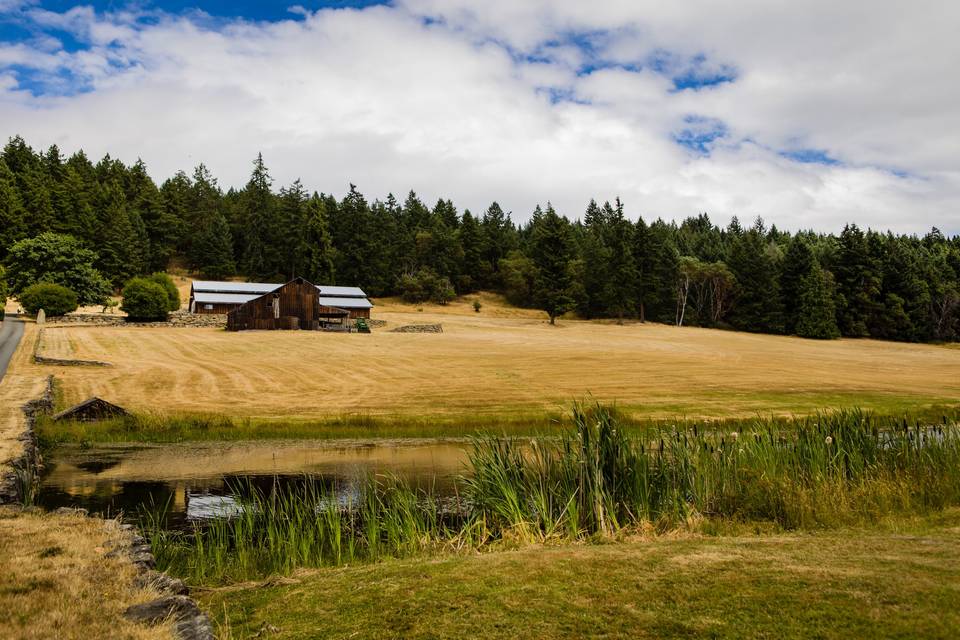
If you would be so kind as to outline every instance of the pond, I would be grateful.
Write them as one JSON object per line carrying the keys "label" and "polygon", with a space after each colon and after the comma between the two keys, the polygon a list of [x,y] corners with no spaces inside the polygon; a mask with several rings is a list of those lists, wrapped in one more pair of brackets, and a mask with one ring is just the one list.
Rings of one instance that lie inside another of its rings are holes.
{"label": "pond", "polygon": [[236,507],[229,494],[257,489],[268,492],[273,486],[319,482],[346,504],[371,475],[399,477],[410,485],[444,497],[456,493],[455,480],[464,470],[469,442],[462,440],[355,441],[279,441],[192,443],[165,445],[111,445],[91,447],[61,446],[49,454],[37,501],[42,508],[81,507],[93,513],[135,521],[141,508],[167,507],[166,526],[177,528],[194,521],[230,515]]}

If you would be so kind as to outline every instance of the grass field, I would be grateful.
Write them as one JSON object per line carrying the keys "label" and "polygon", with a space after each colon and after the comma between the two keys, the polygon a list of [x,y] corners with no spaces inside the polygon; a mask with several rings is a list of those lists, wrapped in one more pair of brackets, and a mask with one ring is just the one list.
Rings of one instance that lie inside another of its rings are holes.
{"label": "grass field", "polygon": [[[855,405],[882,410],[960,402],[960,351],[943,347],[859,340],[820,341],[651,324],[615,324],[566,320],[552,327],[534,311],[511,309],[487,294],[481,313],[473,313],[469,297],[445,308],[404,305],[392,300],[379,303],[373,316],[389,323],[371,335],[298,332],[228,332],[212,329],[62,327],[46,329],[51,355],[112,362],[111,368],[43,368],[56,374],[68,402],[97,395],[133,409],[188,413],[210,413],[290,421],[317,420],[346,415],[415,416],[470,420],[491,416],[541,415],[563,411],[572,399],[588,396],[616,404],[627,413],[644,416],[725,416],[812,411],[819,408]],[[402,324],[442,322],[443,334],[401,334],[388,331]]]}
{"label": "grass field", "polygon": [[262,583],[248,583],[201,592],[201,602],[220,620],[225,637],[316,638],[565,638],[569,637],[650,638],[954,638],[960,622],[960,511],[955,509],[935,517],[892,523],[879,530],[854,529],[792,535],[654,538],[607,545],[534,546],[512,551],[428,559],[393,560],[373,565],[307,571]]}

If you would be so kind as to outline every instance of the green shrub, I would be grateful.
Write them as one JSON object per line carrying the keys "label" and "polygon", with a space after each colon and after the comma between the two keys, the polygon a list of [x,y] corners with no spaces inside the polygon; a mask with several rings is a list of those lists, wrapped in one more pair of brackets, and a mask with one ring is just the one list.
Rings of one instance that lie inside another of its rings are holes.
{"label": "green shrub", "polygon": [[144,278],[162,286],[166,292],[168,299],[167,311],[179,311],[181,302],[178,289],[172,278],[167,273],[161,272],[156,272]]}
{"label": "green shrub", "polygon": [[482,303],[478,300],[474,300],[473,303],[473,308],[475,312],[479,313],[482,307]]}
{"label": "green shrub", "polygon": [[420,269],[417,273],[401,275],[399,286],[402,298],[407,302],[418,303],[428,301],[438,304],[445,305],[456,297],[456,293],[449,279],[444,276],[439,276],[429,269]]}
{"label": "green shrub", "polygon": [[123,301],[120,309],[128,314],[128,320],[145,321],[161,321],[167,318],[170,299],[167,292],[163,286],[149,279],[143,278],[134,278],[127,283],[122,292]]}
{"label": "green shrub", "polygon": [[42,308],[47,316],[61,316],[77,309],[78,305],[77,295],[71,290],[63,286],[50,283],[37,283],[26,288],[20,295],[20,303],[27,312],[34,316]]}

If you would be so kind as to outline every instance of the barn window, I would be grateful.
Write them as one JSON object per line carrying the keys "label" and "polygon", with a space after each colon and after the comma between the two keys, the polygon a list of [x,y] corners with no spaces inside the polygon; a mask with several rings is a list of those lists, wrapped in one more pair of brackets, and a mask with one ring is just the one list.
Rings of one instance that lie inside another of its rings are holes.
{"label": "barn window", "polygon": [[208,310],[212,310],[213,309],[213,305],[211,304],[205,304],[204,307],[204,309]]}

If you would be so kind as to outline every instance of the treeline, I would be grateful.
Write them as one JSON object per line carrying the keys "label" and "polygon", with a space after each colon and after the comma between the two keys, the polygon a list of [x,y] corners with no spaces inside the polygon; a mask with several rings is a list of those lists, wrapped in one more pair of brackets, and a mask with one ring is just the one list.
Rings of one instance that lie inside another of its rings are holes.
{"label": "treeline", "polygon": [[362,286],[372,296],[401,295],[412,301],[446,302],[455,295],[486,289],[501,291],[515,304],[543,309],[552,319],[572,309],[585,317],[636,318],[653,321],[825,338],[841,335],[911,341],[956,340],[960,331],[960,237],[947,238],[937,228],[922,237],[862,230],[850,223],[839,236],[808,231],[790,234],[758,220],[746,228],[735,219],[723,229],[703,214],[677,222],[629,220],[620,201],[589,204],[582,218],[572,222],[548,205],[536,209],[528,222],[517,226],[495,201],[479,215],[459,210],[446,198],[429,207],[411,191],[402,203],[392,195],[370,202],[354,185],[343,199],[306,190],[299,180],[277,189],[261,156],[257,158],[245,188],[223,190],[202,163],[189,175],[181,171],[157,186],[141,160],[130,166],[108,156],[93,164],[81,150],[66,158],[56,146],[38,153],[17,136],[7,143],[0,157],[0,264],[17,242],[47,232],[69,235],[97,255],[93,265],[117,289],[133,276],[162,271],[175,259],[212,280],[238,275],[253,280],[282,281],[299,274],[315,282]]}

